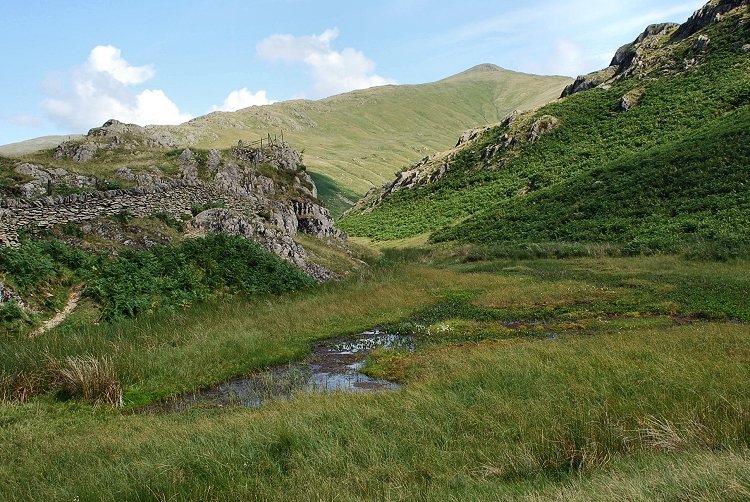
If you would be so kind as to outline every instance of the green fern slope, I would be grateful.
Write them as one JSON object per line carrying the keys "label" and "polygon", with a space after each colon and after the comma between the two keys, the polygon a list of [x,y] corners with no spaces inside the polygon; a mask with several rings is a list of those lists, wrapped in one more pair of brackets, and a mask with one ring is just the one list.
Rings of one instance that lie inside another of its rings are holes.
{"label": "green fern slope", "polygon": [[602,84],[529,113],[509,117],[501,125],[483,130],[457,148],[403,172],[396,181],[371,194],[344,218],[340,225],[351,234],[387,241],[430,232],[432,241],[472,242],[508,251],[551,245],[554,249],[591,244],[624,253],[706,251],[712,255],[729,256],[750,253],[750,14],[745,0],[710,2],[683,26],[669,25],[650,27],[644,40],[622,48],[609,70],[587,77]]}

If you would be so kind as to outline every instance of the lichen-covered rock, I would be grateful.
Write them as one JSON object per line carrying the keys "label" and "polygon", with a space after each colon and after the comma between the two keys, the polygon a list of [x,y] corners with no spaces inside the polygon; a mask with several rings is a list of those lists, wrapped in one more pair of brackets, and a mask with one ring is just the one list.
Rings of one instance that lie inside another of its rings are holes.
{"label": "lichen-covered rock", "polygon": [[317,188],[315,184],[310,175],[306,172],[298,173],[295,179],[295,185],[300,191],[314,199],[318,199],[318,193]]}
{"label": "lichen-covered rock", "polygon": [[621,47],[617,50],[609,66],[616,66],[618,74],[622,73],[635,63],[640,55],[640,50],[642,45],[649,45],[643,43],[667,33],[671,32],[679,26],[677,23],[661,23],[650,25],[632,42]]}
{"label": "lichen-covered rock", "polygon": [[53,157],[56,159],[68,158],[73,160],[76,162],[87,162],[93,159],[98,151],[98,147],[97,143],[88,141],[82,143],[74,140],[61,143],[53,152]]}
{"label": "lichen-covered rock", "polygon": [[15,172],[23,176],[31,178],[31,180],[22,184],[18,187],[24,197],[30,198],[47,195],[49,191],[63,186],[67,189],[78,189],[91,188],[95,187],[96,182],[96,178],[70,173],[62,168],[49,169],[29,163],[19,163],[14,168]]}
{"label": "lichen-covered rock", "polygon": [[549,115],[543,115],[533,123],[528,133],[527,138],[530,143],[534,143],[540,139],[546,133],[555,129],[559,125],[559,121],[556,117]]}
{"label": "lichen-covered rock", "polygon": [[616,66],[611,66],[602,70],[594,72],[584,75],[578,76],[574,82],[565,87],[560,97],[563,98],[581,92],[596,88],[602,85],[613,77],[617,68]]}
{"label": "lichen-covered rock", "polygon": [[633,90],[632,90],[621,97],[619,106],[621,111],[627,112],[639,104],[644,94],[644,88],[638,88]]}
{"label": "lichen-covered rock", "polygon": [[23,300],[18,293],[6,285],[2,282],[0,282],[0,305],[13,301],[23,308],[25,304]]}
{"label": "lichen-covered rock", "polygon": [[122,180],[134,182],[139,186],[147,186],[162,182],[163,180],[163,173],[155,166],[151,166],[148,173],[135,173],[127,167],[117,169],[115,172],[115,177]]}
{"label": "lichen-covered rock", "polygon": [[216,149],[212,149],[208,151],[207,160],[207,167],[210,175],[215,175],[222,161],[222,157],[220,152]]}
{"label": "lichen-covered rock", "polygon": [[178,158],[180,169],[180,177],[184,180],[191,183],[198,183],[198,164],[193,153],[190,149],[185,149]]}

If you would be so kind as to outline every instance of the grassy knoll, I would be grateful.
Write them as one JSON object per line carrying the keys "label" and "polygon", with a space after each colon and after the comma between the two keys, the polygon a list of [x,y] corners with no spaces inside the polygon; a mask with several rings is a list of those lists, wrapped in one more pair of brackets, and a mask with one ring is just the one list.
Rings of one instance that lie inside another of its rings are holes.
{"label": "grassy knoll", "polygon": [[312,340],[355,332],[376,325],[416,332],[422,347],[413,354],[383,351],[374,354],[367,370],[401,380],[406,385],[399,391],[367,395],[302,395],[255,409],[206,408],[165,415],[132,414],[48,395],[0,405],[0,498],[62,500],[228,500],[368,500],[623,499],[743,499],[750,489],[750,409],[748,405],[750,329],[748,262],[693,262],[675,257],[461,261],[443,252],[385,252],[380,266],[336,284],[267,301],[228,300],[200,304],[169,318],[146,318],[101,327],[71,323],[34,340],[4,336],[1,350],[4,391],[11,391],[9,376],[23,374],[30,380],[46,371],[44,362],[82,354],[110,358],[129,405],[205,385],[231,376],[303,355]]}

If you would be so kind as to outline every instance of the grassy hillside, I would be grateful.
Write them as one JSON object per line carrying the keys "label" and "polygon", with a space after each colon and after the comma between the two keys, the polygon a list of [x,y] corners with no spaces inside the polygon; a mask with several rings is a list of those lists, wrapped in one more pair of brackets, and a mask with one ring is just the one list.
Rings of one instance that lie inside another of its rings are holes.
{"label": "grassy hillside", "polygon": [[[698,247],[726,248],[728,254],[747,253],[750,231],[750,53],[740,48],[750,40],[746,13],[738,12],[701,32],[711,38],[704,53],[696,54],[693,46],[696,36],[678,43],[667,42],[659,51],[667,55],[647,78],[626,78],[607,89],[594,89],[548,105],[523,120],[530,124],[544,116],[556,117],[558,126],[534,142],[512,129],[518,125],[493,128],[455,157],[445,178],[434,184],[393,193],[370,212],[352,214],[341,223],[348,232],[386,241],[431,232],[433,240],[454,240],[520,247],[541,243],[609,243],[624,252],[675,251]],[[483,160],[484,153],[508,134],[515,134],[519,141],[497,160]],[[624,95],[638,95],[638,104],[626,112],[619,106]],[[683,60],[698,57],[701,63],[685,71]]]}
{"label": "grassy hillside", "polygon": [[71,139],[79,138],[81,135],[59,135],[57,136],[46,136],[0,146],[0,155],[9,156],[20,155],[32,153],[42,150],[54,148],[62,142]]}
{"label": "grassy hillside", "polygon": [[279,136],[283,130],[284,138],[296,147],[304,150],[306,164],[311,171],[329,177],[339,186],[360,195],[390,179],[395,171],[418,160],[426,155],[451,147],[463,130],[481,124],[495,123],[512,110],[536,108],[558,97],[561,90],[571,80],[564,77],[542,77],[508,71],[492,65],[484,65],[432,84],[387,86],[352,92],[317,101],[288,101],[260,107],[253,107],[231,113],[214,113],[169,130],[179,136],[197,141],[199,147],[229,147],[239,139],[255,139],[268,133]]}

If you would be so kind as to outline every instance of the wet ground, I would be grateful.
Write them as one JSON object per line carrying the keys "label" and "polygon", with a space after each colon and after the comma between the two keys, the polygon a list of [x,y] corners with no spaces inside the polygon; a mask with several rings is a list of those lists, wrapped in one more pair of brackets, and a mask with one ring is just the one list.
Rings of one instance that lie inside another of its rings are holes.
{"label": "wet ground", "polygon": [[370,377],[361,372],[367,356],[372,350],[379,348],[414,351],[415,347],[414,337],[382,333],[374,329],[351,337],[326,340],[315,345],[307,358],[303,361],[284,365],[228,381],[217,386],[186,395],[148,407],[146,411],[177,411],[194,406],[258,406],[270,399],[287,398],[299,392],[368,392],[395,389],[399,387],[397,383]]}

